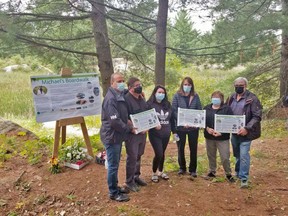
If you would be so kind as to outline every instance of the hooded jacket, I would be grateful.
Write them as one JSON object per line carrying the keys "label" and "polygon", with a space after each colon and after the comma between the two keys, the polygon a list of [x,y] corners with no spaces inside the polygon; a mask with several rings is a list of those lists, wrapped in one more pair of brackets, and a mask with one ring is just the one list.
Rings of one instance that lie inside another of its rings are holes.
{"label": "hooded jacket", "polygon": [[118,93],[111,87],[109,87],[106,95],[104,98],[102,105],[101,121],[102,121],[100,132],[101,141],[105,144],[109,144],[122,143],[127,138],[127,134],[132,130],[132,125],[130,126],[127,124],[128,120],[128,111],[126,103],[124,99],[124,92]]}

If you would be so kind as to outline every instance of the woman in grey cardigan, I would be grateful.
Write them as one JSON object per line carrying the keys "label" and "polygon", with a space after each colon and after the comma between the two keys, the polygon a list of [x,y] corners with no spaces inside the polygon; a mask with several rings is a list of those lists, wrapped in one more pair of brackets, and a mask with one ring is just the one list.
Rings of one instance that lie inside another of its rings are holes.
{"label": "woman in grey cardigan", "polygon": [[[186,172],[186,168],[185,151],[186,136],[188,136],[188,140],[190,152],[190,157],[189,172],[192,177],[197,177],[197,150],[198,144],[199,128],[192,127],[186,126],[176,126],[176,130],[172,131],[175,137],[176,133],[179,137],[179,140],[177,141],[178,151],[178,162],[180,168],[178,174],[183,176]],[[178,91],[174,96],[172,102],[172,110],[175,121],[175,125],[177,125],[177,121],[178,107],[188,109],[194,109],[201,110],[202,108],[199,96],[195,91],[194,86],[193,80],[189,77],[185,77],[182,82]]]}

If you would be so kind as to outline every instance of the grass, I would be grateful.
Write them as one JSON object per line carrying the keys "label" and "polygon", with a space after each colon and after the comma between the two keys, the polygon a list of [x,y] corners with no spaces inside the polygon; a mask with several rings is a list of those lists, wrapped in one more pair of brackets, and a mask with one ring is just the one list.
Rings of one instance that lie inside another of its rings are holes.
{"label": "grass", "polygon": [[121,205],[117,207],[117,210],[120,215],[135,216],[145,216],[149,215],[148,212],[150,210],[142,209],[141,209],[137,206],[125,205]]}
{"label": "grass", "polygon": [[24,73],[16,73],[18,74],[10,73],[1,73],[0,85],[1,87],[0,110],[0,115],[8,119],[15,116],[24,116],[28,119],[34,117],[34,110],[33,105],[32,94],[30,88],[30,82],[28,74]]}

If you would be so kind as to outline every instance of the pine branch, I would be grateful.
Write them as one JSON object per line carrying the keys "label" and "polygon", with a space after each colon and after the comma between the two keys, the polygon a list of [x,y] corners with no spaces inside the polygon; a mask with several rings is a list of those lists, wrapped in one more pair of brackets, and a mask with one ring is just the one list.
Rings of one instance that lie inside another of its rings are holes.
{"label": "pine branch", "polygon": [[146,68],[154,72],[154,70],[146,65],[142,60],[140,60],[139,56],[135,53],[126,49],[119,44],[114,41],[113,40],[109,38],[109,42],[110,41],[115,45],[124,51],[128,53],[133,54],[140,63]]}

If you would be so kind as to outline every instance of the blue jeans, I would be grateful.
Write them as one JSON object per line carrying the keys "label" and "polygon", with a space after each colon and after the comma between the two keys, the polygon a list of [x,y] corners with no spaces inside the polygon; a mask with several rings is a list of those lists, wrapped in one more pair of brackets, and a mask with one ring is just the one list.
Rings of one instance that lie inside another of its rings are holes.
{"label": "blue jeans", "polygon": [[118,192],[118,171],[120,159],[121,155],[122,143],[117,143],[119,144],[105,144],[105,146],[108,164],[107,179],[107,180],[109,192],[110,195],[116,195]]}
{"label": "blue jeans", "polygon": [[243,137],[232,135],[231,141],[232,143],[233,150],[233,154],[236,159],[235,170],[237,176],[242,180],[248,180],[249,176],[250,164],[250,153],[251,140],[243,140]]}

